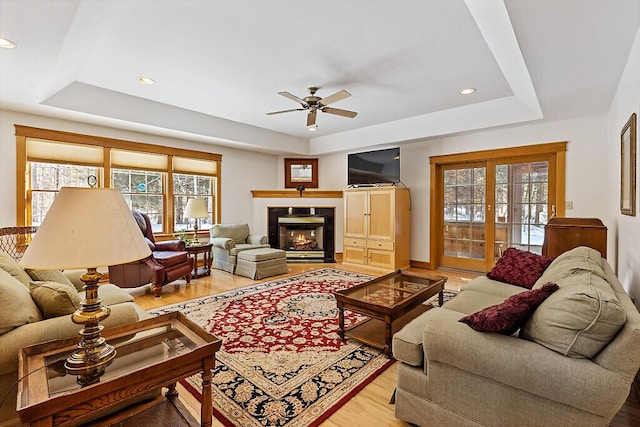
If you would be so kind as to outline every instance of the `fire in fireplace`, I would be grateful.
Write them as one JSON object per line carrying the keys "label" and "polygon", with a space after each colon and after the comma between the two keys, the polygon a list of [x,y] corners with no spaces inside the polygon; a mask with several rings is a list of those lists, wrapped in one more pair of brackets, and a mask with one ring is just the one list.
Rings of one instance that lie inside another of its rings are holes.
{"label": "fire in fireplace", "polygon": [[315,260],[324,261],[324,256],[323,239],[324,217],[316,216],[291,216],[287,215],[278,217],[279,235],[279,248],[285,250],[288,260],[297,260],[310,261]]}
{"label": "fire in fireplace", "polygon": [[285,250],[288,262],[334,262],[334,208],[308,208],[294,207],[288,208],[268,207],[269,223],[269,243],[272,247]]}

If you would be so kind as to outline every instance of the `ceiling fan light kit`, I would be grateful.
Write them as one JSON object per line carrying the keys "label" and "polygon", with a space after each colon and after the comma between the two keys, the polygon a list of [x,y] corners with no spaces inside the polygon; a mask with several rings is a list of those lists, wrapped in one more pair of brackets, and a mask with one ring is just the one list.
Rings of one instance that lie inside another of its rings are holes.
{"label": "ceiling fan light kit", "polygon": [[323,112],[340,116],[352,118],[356,117],[357,112],[329,107],[327,105],[334,103],[351,96],[351,94],[345,90],[341,90],[325,98],[322,98],[315,95],[319,87],[308,87],[309,95],[302,99],[286,91],[278,92],[278,94],[300,104],[302,108],[292,109],[270,112],[265,114],[271,115],[296,111],[309,111],[307,118],[307,127],[309,131],[313,131],[317,130],[316,118],[318,109]]}

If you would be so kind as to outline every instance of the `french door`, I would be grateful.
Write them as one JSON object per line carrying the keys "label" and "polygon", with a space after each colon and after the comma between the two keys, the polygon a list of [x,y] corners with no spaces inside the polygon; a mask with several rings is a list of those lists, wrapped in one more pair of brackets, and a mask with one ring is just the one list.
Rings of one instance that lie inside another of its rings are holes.
{"label": "french door", "polygon": [[[543,148],[555,148],[550,152],[537,153],[529,147],[432,157],[431,232],[431,258],[433,267],[448,267],[478,271],[488,271],[509,246],[541,254],[545,223],[554,214],[562,215],[564,211],[556,207],[564,205],[564,142],[532,147]],[[563,167],[557,167],[559,159]]]}

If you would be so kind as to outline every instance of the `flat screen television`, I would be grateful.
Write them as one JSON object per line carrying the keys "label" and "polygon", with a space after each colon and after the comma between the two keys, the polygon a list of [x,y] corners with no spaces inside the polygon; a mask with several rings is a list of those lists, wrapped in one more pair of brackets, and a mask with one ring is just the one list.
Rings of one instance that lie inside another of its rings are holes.
{"label": "flat screen television", "polygon": [[395,148],[348,154],[348,185],[353,186],[360,186],[382,184],[394,184],[400,182],[400,148]]}

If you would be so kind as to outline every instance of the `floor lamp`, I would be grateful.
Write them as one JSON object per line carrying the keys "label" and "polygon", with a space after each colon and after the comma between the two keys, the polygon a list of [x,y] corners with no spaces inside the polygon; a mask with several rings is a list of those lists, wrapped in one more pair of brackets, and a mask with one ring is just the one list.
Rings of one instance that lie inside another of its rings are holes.
{"label": "floor lamp", "polygon": [[103,328],[99,323],[109,316],[111,310],[102,304],[102,300],[98,297],[98,283],[102,277],[96,267],[123,264],[148,257],[151,252],[120,190],[100,188],[77,188],[65,187],[60,190],[42,223],[39,227],[20,262],[24,268],[57,270],[78,269],[88,269],[81,277],[84,284],[85,298],[78,309],[71,316],[73,322],[83,326],[79,333],[81,337],[76,350],[68,357],[65,366],[68,374],[78,376],[77,381],[82,387],[97,382],[116,355],[115,348],[100,335]]}

